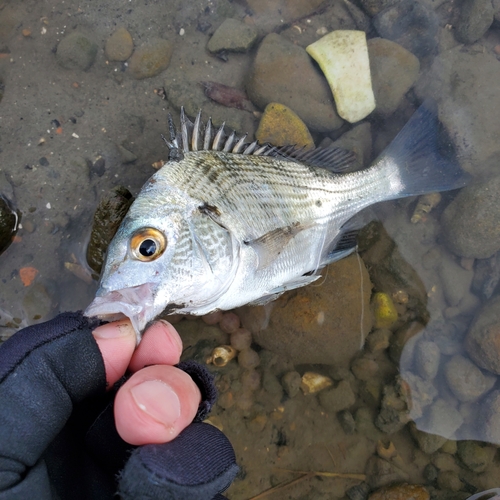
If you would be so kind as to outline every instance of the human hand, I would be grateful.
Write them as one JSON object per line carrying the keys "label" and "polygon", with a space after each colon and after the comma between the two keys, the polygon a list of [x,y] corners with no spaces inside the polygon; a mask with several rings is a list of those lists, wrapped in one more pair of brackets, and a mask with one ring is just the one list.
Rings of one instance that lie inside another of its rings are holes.
{"label": "human hand", "polygon": [[[223,497],[219,495],[231,482],[238,470],[232,448],[221,432],[208,424],[198,423],[188,424],[196,413],[195,421],[202,419],[214,401],[214,391],[208,371],[195,363],[179,364],[200,384],[198,389],[189,376],[173,366],[144,366],[151,363],[170,363],[179,359],[181,348],[180,340],[173,328],[162,323],[155,324],[146,332],[140,346],[135,351],[135,339],[125,321],[94,328],[96,324],[76,313],[66,313],[48,322],[21,330],[0,347],[0,499],[54,498],[82,500],[110,499],[118,492],[123,499],[162,499],[173,498],[198,500]],[[124,374],[127,367],[135,373],[117,390],[109,387]],[[122,439],[135,444],[162,443],[133,447]]]}

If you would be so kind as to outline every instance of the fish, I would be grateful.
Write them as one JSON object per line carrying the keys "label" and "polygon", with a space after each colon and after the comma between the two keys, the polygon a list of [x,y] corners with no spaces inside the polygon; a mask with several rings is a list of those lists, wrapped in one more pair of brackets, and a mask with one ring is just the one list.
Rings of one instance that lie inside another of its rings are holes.
{"label": "fish", "polygon": [[193,124],[181,108],[179,134],[169,115],[168,161],[145,184],[130,208],[109,246],[103,271],[95,298],[85,311],[86,316],[100,318],[107,321],[128,317],[136,331],[138,343],[145,327],[161,313],[203,315],[219,310],[230,310],[246,304],[262,304],[273,300],[286,291],[310,284],[321,276],[320,269],[356,251],[356,233],[367,223],[366,209],[379,202],[433,192],[457,189],[466,185],[470,176],[456,163],[440,154],[437,141],[439,123],[435,103],[426,101],[417,110],[388,147],[367,169],[350,173],[345,172],[355,159],[352,153],[334,147],[305,150],[292,146],[278,147],[246,141],[246,136],[238,137],[234,132],[226,136],[223,125],[216,131],[210,119],[204,124],[199,111]]}

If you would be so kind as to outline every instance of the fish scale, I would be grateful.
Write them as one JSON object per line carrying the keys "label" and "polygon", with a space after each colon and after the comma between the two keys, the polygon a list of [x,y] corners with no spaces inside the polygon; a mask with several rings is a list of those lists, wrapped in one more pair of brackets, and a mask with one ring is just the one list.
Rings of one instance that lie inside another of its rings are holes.
{"label": "fish scale", "polygon": [[108,320],[129,316],[139,338],[147,323],[163,311],[201,315],[217,310],[228,310],[248,303],[262,304],[289,290],[311,283],[319,277],[321,268],[352,253],[356,248],[355,234],[367,220],[361,210],[377,202],[437,191],[456,189],[465,185],[469,177],[457,165],[440,155],[437,146],[437,118],[434,103],[426,102],[417,111],[390,145],[368,169],[352,173],[344,173],[354,158],[351,153],[335,148],[306,151],[289,146],[280,148],[245,142],[245,137],[225,136],[224,128],[214,131],[210,120],[204,124],[199,113],[193,124],[181,109],[181,129],[178,135],[171,117],[169,121],[170,138],[165,140],[170,150],[169,161],[147,181],[134,202],[110,245],[96,297],[85,314]]}

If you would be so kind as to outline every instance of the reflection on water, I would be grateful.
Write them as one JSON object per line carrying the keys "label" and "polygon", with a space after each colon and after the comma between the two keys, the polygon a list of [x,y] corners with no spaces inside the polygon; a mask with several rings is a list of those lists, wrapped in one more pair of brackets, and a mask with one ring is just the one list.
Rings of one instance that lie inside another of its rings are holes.
{"label": "reflection on water", "polygon": [[[23,218],[16,239],[0,257],[0,334],[4,339],[22,326],[51,317],[60,311],[86,308],[97,288],[85,272],[85,254],[93,212],[103,194],[120,184],[135,194],[167,153],[160,138],[166,127],[166,113],[184,105],[190,117],[201,107],[217,126],[223,121],[240,132],[254,132],[266,103],[287,104],[306,124],[316,145],[333,143],[356,152],[360,166],[367,166],[386,146],[424,98],[435,98],[443,128],[442,150],[455,153],[462,167],[474,176],[474,182],[460,193],[444,194],[437,205],[432,199],[414,221],[416,199],[381,205],[376,212],[383,223],[367,227],[360,242],[361,265],[355,255],[329,267],[325,280],[288,294],[267,307],[205,321],[184,319],[177,324],[187,348],[185,355],[205,362],[214,347],[235,343],[237,351],[246,353],[213,368],[221,395],[211,418],[232,440],[243,472],[227,493],[230,499],[249,499],[268,489],[268,498],[360,499],[393,498],[466,498],[500,485],[497,447],[500,443],[500,321],[499,312],[500,189],[497,169],[500,122],[500,41],[498,8],[488,1],[468,0],[460,10],[451,2],[362,0],[358,2],[257,0],[237,1],[93,2],[91,8],[69,0],[61,2],[4,2],[0,7],[0,194],[13,199]],[[329,86],[303,48],[335,29],[357,29],[366,31],[377,109],[359,124],[350,125],[337,116]],[[136,49],[146,46],[160,52],[152,77],[142,78],[140,63],[127,60],[130,40],[121,30],[116,47],[105,45],[117,27],[126,27]],[[237,93],[241,109],[227,106],[235,94],[223,94],[218,103],[208,98],[200,82],[217,82],[246,93],[251,105]],[[83,54],[55,48],[73,32],[96,44]],[[226,17],[240,21],[236,24],[208,52],[207,43]],[[398,315],[370,303],[375,292],[384,294]],[[232,52],[228,42],[246,33],[246,52]],[[229,333],[240,319],[254,338],[250,353],[246,330]],[[301,384],[305,373],[307,381],[324,381],[318,393]],[[358,351],[359,337],[368,331],[364,348]]]}

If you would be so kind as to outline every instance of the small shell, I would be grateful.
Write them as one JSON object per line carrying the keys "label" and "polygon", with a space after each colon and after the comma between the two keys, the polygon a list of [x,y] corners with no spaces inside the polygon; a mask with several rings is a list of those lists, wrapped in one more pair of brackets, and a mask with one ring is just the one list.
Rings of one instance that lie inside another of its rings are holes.
{"label": "small shell", "polygon": [[305,395],[312,394],[316,393],[326,388],[331,386],[334,382],[329,377],[313,372],[305,372],[302,378],[301,388]]}
{"label": "small shell", "polygon": [[389,442],[387,445],[383,442],[380,439],[377,443],[376,447],[377,453],[380,457],[386,460],[390,460],[396,456],[397,455],[397,451],[393,443]]}
{"label": "small shell", "polygon": [[420,196],[410,221],[415,224],[421,221],[425,222],[427,214],[435,207],[438,205],[441,200],[441,193],[430,193]]}
{"label": "small shell", "polygon": [[236,357],[237,353],[236,349],[229,345],[223,345],[215,348],[212,352],[211,356],[206,360],[207,364],[213,364],[218,367],[223,367],[227,365],[230,361]]}

